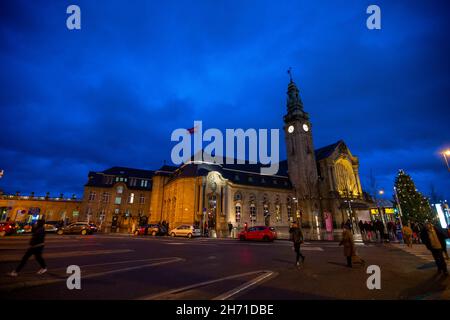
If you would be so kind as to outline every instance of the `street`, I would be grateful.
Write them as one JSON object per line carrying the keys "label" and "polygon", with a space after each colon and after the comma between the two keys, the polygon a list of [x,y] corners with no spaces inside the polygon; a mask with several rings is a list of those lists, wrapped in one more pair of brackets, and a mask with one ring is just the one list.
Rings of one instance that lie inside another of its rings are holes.
{"label": "street", "polygon": [[[0,294],[3,299],[199,299],[272,299],[449,299],[448,279],[436,274],[436,269],[430,253],[421,245],[416,245],[411,249],[406,249],[400,244],[369,244],[357,243],[357,252],[366,262],[366,267],[356,266],[351,269],[346,267],[342,248],[335,242],[307,242],[301,247],[306,258],[305,263],[298,268],[294,265],[295,254],[289,241],[278,240],[272,243],[242,242],[233,239],[181,238],[98,234],[89,236],[47,235],[44,257],[48,265],[48,272],[42,276],[35,273],[40,268],[33,257],[16,279],[7,275],[19,262],[28,244],[29,236],[13,236],[0,238]],[[365,271],[368,265],[378,265],[381,270],[381,290],[368,290],[366,283],[369,276]],[[65,284],[69,275],[65,271],[70,264],[81,267],[81,289],[69,290]]]}

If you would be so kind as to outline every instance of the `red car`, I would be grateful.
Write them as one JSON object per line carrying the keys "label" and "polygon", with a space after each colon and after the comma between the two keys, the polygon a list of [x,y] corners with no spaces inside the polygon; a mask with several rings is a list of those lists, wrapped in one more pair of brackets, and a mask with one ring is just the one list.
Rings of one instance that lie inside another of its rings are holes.
{"label": "red car", "polygon": [[16,227],[15,223],[7,222],[1,222],[0,225],[0,236],[10,235],[15,233],[16,231]]}
{"label": "red car", "polygon": [[253,240],[268,241],[272,241],[276,239],[277,238],[277,234],[275,230],[276,229],[272,227],[262,226],[257,226],[249,228],[248,227],[247,231],[243,231],[239,233],[239,239],[243,241],[246,240]]}

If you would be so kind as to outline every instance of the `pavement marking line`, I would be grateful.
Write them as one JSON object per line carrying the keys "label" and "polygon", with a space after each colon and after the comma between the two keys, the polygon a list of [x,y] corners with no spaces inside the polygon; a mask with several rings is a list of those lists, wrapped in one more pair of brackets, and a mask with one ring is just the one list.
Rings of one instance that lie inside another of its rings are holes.
{"label": "pavement marking line", "polygon": [[[185,261],[185,259],[177,257],[171,258],[156,258],[150,260],[167,260],[165,261],[155,262],[147,264],[136,266],[107,271],[94,273],[86,275],[82,275],[82,280],[97,277],[134,270],[150,267],[163,265],[172,263]],[[16,283],[0,286],[0,291],[10,291],[16,289],[23,288],[27,288],[46,285],[61,282],[67,281],[66,277],[61,278],[33,281]],[[81,269],[83,266],[80,266]]]}
{"label": "pavement marking line", "polygon": [[276,275],[279,273],[275,273],[269,270],[260,270],[244,273],[223,277],[218,279],[210,280],[198,283],[183,287],[175,289],[170,290],[156,294],[146,296],[135,299],[138,300],[154,300],[170,295],[181,293],[193,289],[228,280],[254,275],[254,274],[265,273],[265,274],[269,273],[272,275]]}
{"label": "pavement marking line", "polygon": [[[78,243],[76,244],[60,245],[46,244],[45,247],[47,249],[66,248],[73,247],[98,246],[103,246],[102,244],[96,243],[86,243],[82,244]],[[29,248],[29,245],[22,245],[24,246],[6,247],[0,247],[0,250],[25,250]]]}
{"label": "pavement marking line", "polygon": [[211,300],[226,300],[240,293],[242,293],[246,290],[252,287],[258,285],[263,283],[261,282],[267,281],[271,278],[275,278],[278,274],[271,271],[263,271],[264,273],[253,280],[247,282],[240,286],[216,297]]}
{"label": "pavement marking line", "polygon": [[[128,249],[119,249],[115,250],[105,250],[83,251],[74,251],[51,253],[53,252],[43,253],[44,259],[71,257],[88,256],[93,255],[108,254],[121,253],[125,253],[134,252],[134,250]],[[0,262],[16,262],[21,260],[23,254],[10,254],[8,255],[4,255],[0,256]]]}

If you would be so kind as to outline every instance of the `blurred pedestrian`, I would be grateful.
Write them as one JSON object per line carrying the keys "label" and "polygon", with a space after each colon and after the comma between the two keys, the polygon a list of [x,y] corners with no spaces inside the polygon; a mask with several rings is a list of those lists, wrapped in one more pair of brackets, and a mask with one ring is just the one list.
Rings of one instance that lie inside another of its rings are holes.
{"label": "blurred pedestrian", "polygon": [[351,231],[349,226],[347,224],[343,226],[345,227],[344,228],[341,242],[338,244],[344,246],[344,256],[346,257],[347,261],[347,267],[352,267],[352,257],[355,253],[354,242],[353,235]]}
{"label": "blurred pedestrian", "polygon": [[44,248],[45,234],[45,227],[44,229],[45,222],[42,218],[35,223],[32,229],[32,237],[29,243],[30,246],[25,253],[20,263],[16,269],[12,271],[9,275],[13,277],[17,277],[19,273],[25,265],[30,257],[34,255],[36,260],[39,264],[41,268],[38,272],[38,274],[44,274],[47,270],[47,265],[42,257],[42,253]]}
{"label": "blurred pedestrian", "polygon": [[422,242],[432,254],[438,269],[438,273],[442,272],[446,276],[448,276],[448,273],[446,261],[444,260],[443,253],[444,249],[446,252],[446,243],[445,238],[439,230],[429,222],[427,222],[424,228],[421,233],[421,238]]}
{"label": "blurred pedestrian", "polygon": [[412,247],[412,236],[413,232],[410,226],[410,223],[406,224],[408,225],[403,226],[402,231],[405,243],[408,247]]}
{"label": "blurred pedestrian", "polygon": [[300,246],[303,242],[303,234],[298,224],[295,221],[289,231],[291,238],[293,242],[294,250],[296,254],[296,266],[298,267],[300,264],[299,259],[302,258],[302,263],[304,262],[305,258],[305,256],[301,253],[300,248]]}

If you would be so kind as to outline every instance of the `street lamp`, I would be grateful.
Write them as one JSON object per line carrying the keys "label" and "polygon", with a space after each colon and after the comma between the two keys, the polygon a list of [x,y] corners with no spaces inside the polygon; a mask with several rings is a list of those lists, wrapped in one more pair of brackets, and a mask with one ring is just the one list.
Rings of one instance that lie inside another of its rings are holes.
{"label": "street lamp", "polygon": [[446,163],[448,170],[449,171],[450,171],[449,160],[448,162],[448,157],[450,157],[450,149],[448,149],[444,151],[443,150],[442,154]]}

